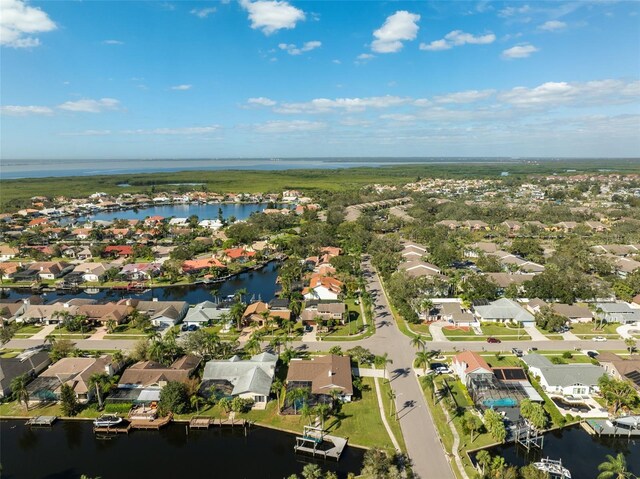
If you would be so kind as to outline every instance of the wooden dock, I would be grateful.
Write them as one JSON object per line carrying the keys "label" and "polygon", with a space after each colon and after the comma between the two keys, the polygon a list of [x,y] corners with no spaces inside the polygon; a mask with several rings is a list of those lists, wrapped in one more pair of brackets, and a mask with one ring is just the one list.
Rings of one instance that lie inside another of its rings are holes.
{"label": "wooden dock", "polygon": [[207,417],[203,417],[195,416],[193,417],[192,417],[189,423],[189,428],[192,429],[207,429],[209,428],[211,424],[212,418]]}
{"label": "wooden dock", "polygon": [[167,416],[150,420],[144,419],[131,419],[130,424],[133,429],[150,430],[148,429],[157,430],[163,427],[169,423],[172,419],[172,415],[171,413]]}
{"label": "wooden dock", "polygon": [[25,425],[39,427],[52,426],[55,421],[57,420],[57,416],[34,416],[27,421]]}
{"label": "wooden dock", "polygon": [[348,440],[343,438],[329,435],[324,435],[322,441],[319,442],[313,438],[303,437],[297,437],[294,449],[295,452],[301,452],[310,454],[314,456],[320,456],[324,458],[330,458],[338,461],[347,444]]}
{"label": "wooden dock", "polygon": [[217,427],[228,426],[234,427],[237,426],[244,427],[248,427],[252,424],[248,421],[243,419],[237,420],[234,416],[230,415],[230,417],[226,419],[215,418],[211,417],[196,416],[192,417],[189,423],[189,429],[207,429],[212,426],[219,426]]}
{"label": "wooden dock", "polygon": [[624,427],[621,425],[617,425],[606,419],[587,419],[581,423],[582,427],[591,435],[635,438],[640,438],[640,428],[630,427]]}
{"label": "wooden dock", "polygon": [[132,427],[131,422],[125,426],[112,426],[94,427],[94,433],[109,434],[128,434]]}

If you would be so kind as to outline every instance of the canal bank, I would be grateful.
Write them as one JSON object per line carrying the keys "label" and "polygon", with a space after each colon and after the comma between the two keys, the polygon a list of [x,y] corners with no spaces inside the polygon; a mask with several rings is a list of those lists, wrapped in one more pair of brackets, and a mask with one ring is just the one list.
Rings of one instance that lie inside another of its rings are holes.
{"label": "canal bank", "polygon": [[336,472],[340,478],[345,478],[349,472],[358,473],[361,467],[364,450],[351,446],[346,448],[339,462],[311,457],[294,453],[296,435],[253,425],[246,434],[243,428],[220,427],[200,430],[185,430],[184,424],[173,423],[158,431],[137,431],[128,435],[99,437],[94,434],[91,423],[87,421],[61,421],[50,428],[29,428],[23,421],[1,420],[0,427],[3,477],[38,478],[49,477],[76,479],[82,474],[105,479],[150,477],[211,476],[253,478],[282,478],[301,471],[306,463],[317,463],[322,469]]}

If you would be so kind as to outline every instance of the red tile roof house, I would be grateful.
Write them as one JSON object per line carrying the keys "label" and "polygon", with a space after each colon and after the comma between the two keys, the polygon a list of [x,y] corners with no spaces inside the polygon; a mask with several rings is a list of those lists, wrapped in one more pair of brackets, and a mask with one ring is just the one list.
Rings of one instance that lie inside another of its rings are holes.
{"label": "red tile roof house", "polygon": [[493,372],[491,368],[481,356],[475,352],[471,351],[464,351],[454,356],[452,360],[452,368],[454,372],[461,380],[463,384],[468,385],[468,380],[472,377],[484,376],[493,377]]}
{"label": "red tile roof house", "polygon": [[329,299],[336,300],[342,292],[344,284],[338,279],[326,276],[313,276],[311,279],[310,284],[308,288],[303,289],[302,293],[306,299]]}
{"label": "red tile roof house", "polygon": [[133,255],[133,247],[129,245],[112,245],[106,247],[104,251],[105,254],[113,256],[125,257],[129,257]]}
{"label": "red tile roof house", "polygon": [[145,219],[144,222],[147,225],[155,225],[155,224],[163,222],[165,219],[164,217],[155,215],[157,216],[152,216]]}
{"label": "red tile roof house", "polygon": [[61,262],[36,262],[29,265],[28,270],[36,270],[40,272],[38,274],[41,279],[47,279],[51,280],[62,276],[71,269],[67,263]]}
{"label": "red tile roof house", "polygon": [[214,258],[206,258],[204,259],[187,260],[182,263],[181,269],[184,274],[195,274],[206,271],[210,270],[212,268],[218,268],[222,269],[226,266],[218,260]]}
{"label": "red tile roof house", "polygon": [[248,251],[244,248],[238,247],[240,248],[235,248],[227,249],[223,251],[225,257],[231,260],[234,260],[240,262],[244,262],[253,257],[257,254],[253,251]]}

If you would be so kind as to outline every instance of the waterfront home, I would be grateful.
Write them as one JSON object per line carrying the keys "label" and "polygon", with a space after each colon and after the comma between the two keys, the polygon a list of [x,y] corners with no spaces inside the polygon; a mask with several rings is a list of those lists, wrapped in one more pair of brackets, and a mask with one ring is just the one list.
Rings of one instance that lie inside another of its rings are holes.
{"label": "waterfront home", "polygon": [[238,397],[253,400],[255,409],[264,409],[269,397],[277,363],[278,356],[265,352],[253,356],[247,360],[242,360],[237,355],[227,360],[213,360],[206,363],[200,388],[200,394],[207,398],[213,396],[218,398],[225,397],[229,398]]}
{"label": "waterfront home", "polygon": [[181,269],[184,274],[197,274],[203,272],[208,271],[212,268],[224,269],[225,265],[215,258],[205,258],[201,259],[187,260],[181,264]]}
{"label": "waterfront home", "polygon": [[[91,263],[82,263],[76,266],[70,274],[69,276],[74,275],[78,275],[83,281],[88,282],[98,282],[104,277],[106,273],[108,268],[108,264],[102,263],[93,262]],[[68,277],[65,279],[68,280]]]}
{"label": "waterfront home", "polygon": [[265,316],[269,314],[269,305],[261,301],[257,301],[248,305],[245,310],[242,317],[242,321],[246,326],[252,323],[256,323],[260,327],[264,326],[266,321]]}
{"label": "waterfront home", "polygon": [[10,280],[21,268],[20,263],[12,262],[4,262],[0,264],[0,275],[3,280]]}
{"label": "waterfront home", "polygon": [[15,378],[22,375],[26,375],[31,378],[41,373],[51,362],[49,356],[49,352],[41,349],[27,350],[15,357],[11,358],[0,358],[0,398],[5,398],[10,396],[12,392],[10,386],[11,381]]}
{"label": "waterfront home", "polygon": [[571,323],[578,323],[591,322],[593,319],[593,314],[589,308],[583,305],[573,304],[572,305],[560,303],[547,303],[540,299],[536,298],[529,301],[524,307],[534,314],[539,312],[546,307],[550,307],[554,313],[566,317]]}
{"label": "waterfront home", "polygon": [[61,303],[55,303],[50,305],[36,304],[28,305],[23,315],[16,318],[16,322],[54,324],[59,323],[61,320],[60,314],[67,312],[74,315],[76,311],[75,307],[68,307]]}
{"label": "waterfront home", "polygon": [[351,401],[353,394],[351,363],[349,356],[327,355],[315,357],[311,359],[301,359],[295,358],[290,361],[286,382],[288,392],[296,388],[304,388],[310,391],[315,402],[329,402],[331,398],[331,391],[337,391],[341,399],[347,402]]}
{"label": "waterfront home", "polygon": [[117,324],[123,324],[134,309],[129,306],[114,303],[110,302],[105,304],[87,304],[79,305],[77,309],[77,314],[79,315],[86,316],[87,320],[94,323],[98,323],[105,326],[108,322],[113,321]]}
{"label": "waterfront home", "polygon": [[535,319],[533,315],[522,307],[514,300],[506,298],[502,298],[491,302],[486,301],[478,302],[474,302],[473,309],[475,315],[480,322],[514,322],[521,323],[525,326],[531,326],[535,323]]}
{"label": "waterfront home", "polygon": [[130,281],[144,281],[149,280],[160,275],[161,269],[161,265],[158,263],[133,263],[124,265],[119,275]]}
{"label": "waterfront home", "polygon": [[616,301],[614,302],[606,302],[596,303],[596,313],[598,317],[600,317],[608,322],[627,324],[640,323],[640,309],[631,307],[628,303],[621,301]]}
{"label": "waterfront home", "polygon": [[640,357],[630,357],[625,359],[612,352],[604,351],[597,356],[597,360],[607,373],[618,380],[628,380],[636,390],[640,391]]}
{"label": "waterfront home", "polygon": [[3,322],[9,322],[14,320],[25,312],[29,304],[28,300],[20,300],[14,301],[8,300],[0,301],[0,327],[4,326]]}
{"label": "waterfront home", "polygon": [[203,219],[205,220],[201,220],[198,224],[199,227],[213,230],[217,230],[223,227],[224,226],[222,222],[218,219]]}
{"label": "waterfront home", "polygon": [[484,359],[476,352],[466,350],[455,355],[452,359],[452,369],[454,374],[458,376],[463,384],[467,385],[471,378],[489,378],[493,376],[493,373],[491,368]]}
{"label": "waterfront home", "polygon": [[184,324],[188,326],[192,326],[203,327],[215,323],[224,317],[230,310],[229,308],[223,308],[216,304],[210,301],[205,301],[195,305],[192,309],[191,307],[183,321]]}
{"label": "waterfront home", "polygon": [[30,403],[55,401],[59,400],[62,385],[67,384],[72,387],[80,403],[86,403],[94,397],[95,389],[90,387],[90,377],[96,373],[105,373],[111,376],[115,373],[115,366],[110,355],[104,355],[98,358],[71,357],[61,359],[45,370],[27,386]]}
{"label": "waterfront home", "polygon": [[58,278],[71,271],[73,267],[63,262],[37,262],[30,264],[27,268],[27,270],[36,271],[40,279],[49,280]]}
{"label": "waterfront home", "polygon": [[598,392],[598,380],[606,372],[604,368],[591,364],[553,364],[547,357],[537,354],[527,354],[521,359],[527,364],[530,373],[539,378],[540,384],[547,393],[553,393],[565,396],[580,396],[593,394]]}
{"label": "waterfront home", "polygon": [[201,362],[201,358],[194,355],[186,355],[179,358],[169,366],[166,366],[154,361],[140,361],[127,368],[122,374],[118,382],[118,388],[123,389],[138,389],[153,388],[162,389],[169,381],[175,381],[185,383],[189,380],[192,374]]}
{"label": "waterfront home", "polygon": [[222,257],[228,260],[232,261],[236,261],[242,263],[247,261],[254,257],[256,253],[253,251],[249,251],[243,247],[238,247],[234,248],[225,249],[222,254]]}
{"label": "waterfront home", "polygon": [[85,240],[89,239],[92,231],[90,228],[78,228],[71,231],[73,232],[71,233],[76,239],[81,240]]}
{"label": "waterfront home", "polygon": [[309,287],[303,289],[302,293],[305,299],[337,300],[342,293],[344,285],[341,281],[335,278],[327,276],[314,275],[311,278]]}
{"label": "waterfront home", "polygon": [[157,327],[169,327],[175,325],[185,317],[189,308],[189,303],[182,301],[145,301],[134,299],[123,299],[116,304],[130,306],[138,310],[140,313],[148,315],[153,325]]}

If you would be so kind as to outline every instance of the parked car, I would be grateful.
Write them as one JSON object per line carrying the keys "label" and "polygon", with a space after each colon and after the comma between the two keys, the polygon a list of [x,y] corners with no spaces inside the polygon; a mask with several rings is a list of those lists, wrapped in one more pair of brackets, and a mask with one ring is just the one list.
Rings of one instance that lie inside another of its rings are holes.
{"label": "parked car", "polygon": [[441,366],[434,369],[437,374],[451,374],[452,372],[452,370],[445,366]]}
{"label": "parked car", "polygon": [[189,331],[194,331],[198,330],[198,326],[194,324],[190,325],[189,325],[187,329]]}
{"label": "parked car", "polygon": [[599,342],[603,342],[607,341],[607,338],[603,336],[597,336],[593,338],[593,341]]}
{"label": "parked car", "polygon": [[530,347],[529,349],[528,347],[528,352],[534,352],[538,350],[538,348],[536,347]]}
{"label": "parked car", "polygon": [[190,327],[186,324],[182,324],[181,327],[181,331],[186,332],[184,331],[188,331],[188,327]]}
{"label": "parked car", "polygon": [[513,348],[512,351],[513,354],[517,357],[522,357],[523,355],[523,351],[517,348]]}
{"label": "parked car", "polygon": [[590,358],[595,359],[598,355],[599,354],[595,351],[587,351],[586,353]]}
{"label": "parked car", "polygon": [[497,338],[492,337],[488,337],[487,340],[488,343],[501,343],[501,340]]}

